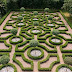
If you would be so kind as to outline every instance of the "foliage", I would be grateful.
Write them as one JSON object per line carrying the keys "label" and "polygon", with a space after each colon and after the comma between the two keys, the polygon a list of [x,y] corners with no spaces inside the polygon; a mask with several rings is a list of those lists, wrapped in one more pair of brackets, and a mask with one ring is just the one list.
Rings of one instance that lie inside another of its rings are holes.
{"label": "foliage", "polygon": [[39,24],[39,22],[37,21],[35,21],[33,22],[34,26],[38,26]]}
{"label": "foliage", "polygon": [[69,11],[72,16],[72,0],[64,0],[64,3],[62,9]]}
{"label": "foliage", "polygon": [[38,15],[38,12],[36,11],[34,11],[34,15]]}
{"label": "foliage", "polygon": [[0,0],[0,17],[2,17],[6,12],[6,5],[4,1],[2,0]]}
{"label": "foliage", "polygon": [[55,8],[60,9],[62,7],[63,3],[64,0],[7,0],[7,8],[10,9],[18,9],[22,7],[29,8],[33,9],[32,8],[34,9],[35,7],[35,9],[46,8],[46,7],[51,8]]}
{"label": "foliage", "polygon": [[53,18],[53,16],[48,16],[48,20],[52,20]]}
{"label": "foliage", "polygon": [[10,60],[8,56],[6,55],[4,55],[0,57],[0,64],[4,64],[3,65],[8,63]]}
{"label": "foliage", "polygon": [[17,33],[17,29],[16,28],[12,28],[14,29],[11,29],[11,33],[14,35],[18,34]]}
{"label": "foliage", "polygon": [[24,17],[20,16],[19,15],[18,20],[22,21],[20,20],[23,20],[23,18]]}
{"label": "foliage", "polygon": [[69,12],[71,15],[72,17],[72,6],[69,11]]}
{"label": "foliage", "polygon": [[62,9],[66,10],[70,10],[70,9],[72,5],[72,0],[64,0],[64,3]]}
{"label": "foliage", "polygon": [[60,33],[59,30],[55,29],[52,31],[52,34],[57,35]]}
{"label": "foliage", "polygon": [[38,41],[33,39],[33,40],[30,41],[30,46],[34,47],[38,46],[39,42]]}
{"label": "foliage", "polygon": [[25,11],[25,9],[26,8],[22,7],[21,6],[20,11],[24,12],[22,11]]}
{"label": "foliage", "polygon": [[44,11],[47,12],[49,11],[49,8],[45,8]]}
{"label": "foliage", "polygon": [[65,57],[64,62],[67,64],[72,65],[72,57]]}

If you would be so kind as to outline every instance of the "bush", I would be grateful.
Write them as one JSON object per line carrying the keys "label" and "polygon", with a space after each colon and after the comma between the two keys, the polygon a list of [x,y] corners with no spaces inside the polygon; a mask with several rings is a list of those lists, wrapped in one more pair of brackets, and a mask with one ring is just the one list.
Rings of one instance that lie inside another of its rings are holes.
{"label": "bush", "polygon": [[35,21],[33,22],[34,26],[38,26],[39,24],[39,22],[37,21]]}
{"label": "bush", "polygon": [[17,29],[16,28],[12,28],[14,29],[11,29],[11,33],[14,35],[18,34],[17,33]]}
{"label": "bush", "polygon": [[48,16],[48,20],[52,20],[53,18],[53,16]]}
{"label": "bush", "polygon": [[55,29],[52,31],[52,34],[57,35],[60,33],[59,30]]}
{"label": "bush", "polygon": [[18,18],[19,21],[23,20],[23,18],[24,17],[20,16]]}
{"label": "bush", "polygon": [[25,11],[25,9],[26,8],[22,7],[21,6],[20,11],[24,12],[22,11]]}
{"label": "bush", "polygon": [[34,47],[38,46],[39,42],[38,41],[33,39],[33,40],[30,41],[30,46]]}
{"label": "bush", "polygon": [[65,57],[64,62],[67,64],[72,65],[72,57]]}
{"label": "bush", "polygon": [[36,11],[34,11],[34,15],[38,15],[38,12]]}
{"label": "bush", "polygon": [[5,55],[4,55],[0,57],[0,64],[6,65],[4,64],[6,64],[10,61],[9,56]]}
{"label": "bush", "polygon": [[49,8],[45,8],[44,11],[47,12],[49,11]]}

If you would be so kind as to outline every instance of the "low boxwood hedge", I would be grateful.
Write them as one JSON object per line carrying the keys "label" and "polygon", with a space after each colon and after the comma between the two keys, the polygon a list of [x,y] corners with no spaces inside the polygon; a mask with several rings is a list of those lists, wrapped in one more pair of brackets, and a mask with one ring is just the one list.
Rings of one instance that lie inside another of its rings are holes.
{"label": "low boxwood hedge", "polygon": [[[15,35],[11,37],[10,38],[9,40],[11,44],[17,44],[22,42],[23,41],[23,37],[21,36],[15,36]],[[13,42],[12,39],[14,38],[20,38],[20,40],[16,42]]]}
{"label": "low boxwood hedge", "polygon": [[[29,58],[36,60],[40,59],[44,57],[44,53],[42,49],[38,47],[33,48],[35,47],[31,48],[29,48],[27,54]],[[31,55],[31,51],[34,51],[32,50],[37,50],[41,51],[41,55],[36,57],[35,57]]]}

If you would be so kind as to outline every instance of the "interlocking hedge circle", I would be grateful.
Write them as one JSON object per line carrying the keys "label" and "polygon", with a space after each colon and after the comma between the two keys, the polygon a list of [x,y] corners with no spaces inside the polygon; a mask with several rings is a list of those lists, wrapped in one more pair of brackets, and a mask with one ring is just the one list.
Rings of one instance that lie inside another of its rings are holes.
{"label": "interlocking hedge circle", "polygon": [[[32,47],[33,48],[29,48],[27,54],[29,58],[36,60],[40,59],[44,57],[44,52],[41,48],[37,47],[36,48]],[[41,55],[37,57],[35,57],[31,55],[31,51],[34,51],[32,50],[37,50],[41,51]]]}
{"label": "interlocking hedge circle", "polygon": [[[11,44],[17,44],[22,42],[23,41],[23,37],[19,36],[12,36],[9,40]],[[16,42],[13,42],[12,39],[14,38],[20,38],[20,40]]]}
{"label": "interlocking hedge circle", "polygon": [[[59,45],[63,43],[62,39],[60,37],[54,36],[53,38],[53,36],[49,38],[49,42],[54,45]],[[59,39],[61,41],[57,43],[52,41],[52,39]]]}

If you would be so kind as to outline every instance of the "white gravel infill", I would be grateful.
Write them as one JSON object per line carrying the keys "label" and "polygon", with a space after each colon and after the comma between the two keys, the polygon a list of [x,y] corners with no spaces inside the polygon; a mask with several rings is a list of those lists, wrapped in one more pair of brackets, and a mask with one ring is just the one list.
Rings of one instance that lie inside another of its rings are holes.
{"label": "white gravel infill", "polygon": [[33,50],[32,52],[31,50],[31,55],[35,57],[37,57],[41,55],[41,51],[39,50]]}
{"label": "white gravel infill", "polygon": [[25,16],[27,14],[22,14],[22,16]]}
{"label": "white gravel infill", "polygon": [[9,67],[5,67],[0,70],[0,72],[14,72],[14,69],[13,68],[8,66]]}
{"label": "white gravel infill", "polygon": [[24,23],[20,23],[16,25],[20,25],[18,26],[24,25]]}
{"label": "white gravel infill", "polygon": [[51,41],[55,43],[59,43],[61,41],[58,39],[51,39]]}
{"label": "white gravel infill", "polygon": [[54,24],[47,24],[47,26],[54,26]]}
{"label": "white gravel infill", "polygon": [[17,42],[21,39],[19,38],[14,38],[13,37],[12,42]]}
{"label": "white gravel infill", "polygon": [[34,18],[33,20],[39,20],[35,18]]}
{"label": "white gravel infill", "polygon": [[39,30],[32,30],[33,33],[39,33],[41,31]]}
{"label": "white gravel infill", "polygon": [[44,15],[47,16],[51,16],[49,15]]}
{"label": "white gravel infill", "polygon": [[58,72],[72,72],[69,68],[61,67],[63,68],[60,68]]}
{"label": "white gravel infill", "polygon": [[61,24],[63,23],[58,21],[55,23]]}

